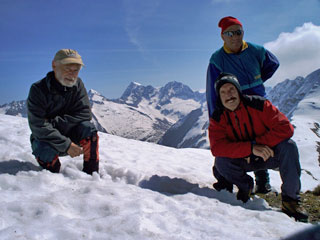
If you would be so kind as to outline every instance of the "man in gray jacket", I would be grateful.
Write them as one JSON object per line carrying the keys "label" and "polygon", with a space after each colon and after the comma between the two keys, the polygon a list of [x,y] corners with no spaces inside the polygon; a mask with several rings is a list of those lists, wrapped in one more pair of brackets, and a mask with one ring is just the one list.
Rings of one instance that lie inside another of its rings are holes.
{"label": "man in gray jacket", "polygon": [[61,164],[58,157],[68,155],[72,158],[83,154],[84,158],[83,171],[89,174],[99,170],[99,146],[98,142],[99,138],[95,127],[90,121],[92,117],[90,105],[87,92],[82,81],[78,76],[79,72],[84,64],[80,55],[75,50],[69,49],[62,49],[57,52],[52,62],[53,71],[49,72],[46,77],[36,83],[32,84],[27,101],[29,126],[31,130],[31,144],[33,153],[41,167],[55,173],[59,172]]}

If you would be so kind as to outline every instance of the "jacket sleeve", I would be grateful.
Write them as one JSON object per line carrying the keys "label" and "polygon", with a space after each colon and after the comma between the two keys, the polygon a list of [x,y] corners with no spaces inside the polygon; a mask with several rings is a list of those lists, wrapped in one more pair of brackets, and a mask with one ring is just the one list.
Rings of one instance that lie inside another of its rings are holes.
{"label": "jacket sleeve", "polygon": [[86,121],[90,121],[92,118],[90,103],[88,97],[87,92],[81,80],[79,78],[79,90],[78,90],[74,101],[75,103],[69,111],[69,112],[61,116],[56,116],[53,120],[52,118],[51,122],[55,128],[56,127],[59,129],[67,129],[76,125],[81,122]]}
{"label": "jacket sleeve", "polygon": [[275,55],[273,55],[270,51],[266,50],[265,51],[265,57],[262,65],[261,72],[261,77],[264,82],[270,78],[271,78],[274,73],[275,73],[279,66],[279,62]]}
{"label": "jacket sleeve", "polygon": [[206,95],[208,111],[209,117],[211,117],[216,107],[217,98],[214,86],[216,80],[220,73],[220,71],[211,63],[210,63],[207,70],[206,89]]}
{"label": "jacket sleeve", "polygon": [[57,129],[53,127],[52,123],[46,117],[46,106],[47,102],[46,98],[44,94],[36,85],[32,85],[30,89],[28,99],[27,98],[28,118],[29,126],[31,130],[32,134],[37,140],[46,142],[50,144],[54,148],[58,151],[63,153],[67,151],[71,143],[70,139],[62,135]]}
{"label": "jacket sleeve", "polygon": [[288,139],[292,137],[294,132],[294,129],[287,117],[281,112],[273,105],[272,105],[270,101],[266,100],[264,104],[264,107],[262,115],[262,119],[264,123],[267,128],[267,132],[265,134],[256,137],[256,142],[259,144],[267,145],[271,147],[273,147],[281,142],[286,139]]}
{"label": "jacket sleeve", "polygon": [[211,118],[210,117],[209,130],[209,134],[210,148],[213,155],[217,157],[239,158],[243,158],[248,156],[252,153],[251,141],[233,141],[227,137],[227,126],[226,122],[222,119],[218,122]]}

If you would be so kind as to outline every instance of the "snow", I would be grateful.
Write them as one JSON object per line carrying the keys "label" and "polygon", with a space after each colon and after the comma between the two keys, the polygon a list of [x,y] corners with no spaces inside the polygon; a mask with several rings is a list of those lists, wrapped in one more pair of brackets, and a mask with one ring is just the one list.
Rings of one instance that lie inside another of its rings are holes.
{"label": "snow", "polygon": [[137,82],[134,82],[132,83],[138,86],[142,86],[143,85]]}
{"label": "snow", "polygon": [[121,104],[115,103],[111,101],[104,100],[103,103],[105,104],[99,104],[93,103],[92,111],[100,125],[110,134],[119,135],[127,138],[142,139],[152,139],[153,135],[158,135],[153,129],[156,119],[153,113],[155,110],[152,112],[146,112],[138,108],[131,107],[125,104]]}
{"label": "snow", "polygon": [[[127,139],[99,132],[100,140],[100,174],[94,173],[92,177],[82,172],[82,158],[61,157],[62,168],[58,175],[39,168],[31,152],[27,119],[0,114],[0,197],[0,239],[122,239],[183,239],[220,239],[280,239],[312,225],[296,222],[279,211],[271,208],[264,200],[257,197],[245,204],[237,200],[235,195],[225,191],[217,192],[212,189],[213,178],[210,170],[214,160],[209,150],[199,149],[176,149],[145,142]],[[312,187],[320,181],[310,179],[305,189]],[[308,170],[314,173],[318,171],[318,166],[310,164]],[[272,184],[278,188],[281,182],[272,176]],[[311,150],[307,149],[303,154]],[[302,177],[307,175],[303,172]]]}
{"label": "snow", "polygon": [[6,110],[7,109],[3,107],[1,108],[0,109],[0,114],[5,114]]}
{"label": "snow", "polygon": [[[104,98],[96,92],[98,94],[94,94],[90,97],[93,100],[92,111],[99,125],[104,128],[107,133],[127,138],[147,141],[152,142],[157,142],[162,136],[168,128],[181,118],[181,116],[186,115],[191,111],[199,107],[201,104],[192,99],[184,100],[173,97],[170,99],[170,103],[163,105],[160,109],[157,107],[159,100],[157,95],[148,100],[144,98],[139,102],[138,106],[134,107],[127,104],[122,104],[111,101]],[[125,103],[133,103],[131,95],[130,95]],[[167,111],[167,114],[162,113]]]}
{"label": "snow", "polygon": [[[208,121],[208,113],[207,108],[206,106],[202,106],[202,114],[199,118],[197,122],[187,133],[181,142],[178,146],[179,147],[186,141],[189,139],[191,139],[196,136],[203,133],[203,132],[207,133],[204,135],[206,136],[205,140],[206,140],[204,144],[202,144],[201,148],[203,148],[207,149],[210,147],[209,144],[208,132],[206,128],[204,128]],[[198,142],[202,140],[204,139],[199,139]],[[179,127],[178,125],[177,127]]]}
{"label": "snow", "polygon": [[165,105],[164,108],[165,109],[174,113],[169,115],[175,122],[179,120],[179,116],[175,116],[175,114],[177,111],[178,110],[180,114],[185,115],[187,115],[191,111],[200,107],[201,107],[201,104],[192,99],[184,100],[174,97],[170,99],[170,103]]}

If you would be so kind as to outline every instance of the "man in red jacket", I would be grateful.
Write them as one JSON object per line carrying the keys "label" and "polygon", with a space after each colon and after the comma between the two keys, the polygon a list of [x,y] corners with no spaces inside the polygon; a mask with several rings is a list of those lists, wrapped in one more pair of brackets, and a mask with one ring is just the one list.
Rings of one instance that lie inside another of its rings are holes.
{"label": "man in red jacket", "polygon": [[281,177],[283,183],[281,187],[282,193],[282,211],[288,215],[300,221],[307,221],[308,217],[300,205],[300,199],[299,195],[301,186],[300,179],[301,169],[299,161],[299,155],[297,147],[294,141],[290,139],[293,135],[294,129],[285,115],[278,110],[271,102],[262,97],[243,95],[238,81],[235,75],[223,73],[216,79],[215,88],[218,99],[217,108],[210,119],[209,132],[210,145],[212,153],[215,157],[215,166],[220,174],[228,181],[238,187],[237,199],[247,202],[254,186],[252,177],[246,173],[250,171],[279,168]]}

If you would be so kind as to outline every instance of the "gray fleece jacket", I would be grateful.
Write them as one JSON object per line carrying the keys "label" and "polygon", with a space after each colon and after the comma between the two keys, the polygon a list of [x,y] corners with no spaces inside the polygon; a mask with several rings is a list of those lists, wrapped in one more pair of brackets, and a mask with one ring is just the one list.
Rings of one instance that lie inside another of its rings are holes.
{"label": "gray fleece jacket", "polygon": [[28,120],[31,131],[31,141],[35,139],[49,143],[54,148],[61,153],[66,153],[71,143],[71,141],[66,135],[71,129],[79,123],[85,121],[90,121],[92,117],[90,105],[87,92],[81,79],[79,77],[76,85],[72,87],[64,87],[55,79],[54,72],[49,72],[46,77],[32,85],[30,89],[27,101],[28,115]]}

